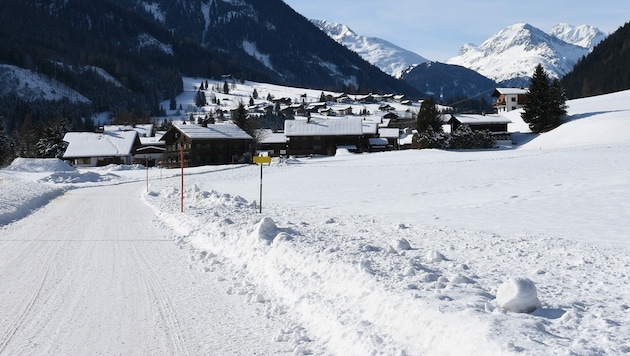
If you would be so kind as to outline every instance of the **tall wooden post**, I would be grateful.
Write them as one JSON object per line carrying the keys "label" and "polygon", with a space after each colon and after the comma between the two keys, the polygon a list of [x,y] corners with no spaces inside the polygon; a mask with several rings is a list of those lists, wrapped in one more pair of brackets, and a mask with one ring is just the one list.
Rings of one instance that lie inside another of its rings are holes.
{"label": "tall wooden post", "polygon": [[181,144],[180,149],[180,153],[181,173],[181,212],[185,211],[184,210],[184,151],[183,144]]}

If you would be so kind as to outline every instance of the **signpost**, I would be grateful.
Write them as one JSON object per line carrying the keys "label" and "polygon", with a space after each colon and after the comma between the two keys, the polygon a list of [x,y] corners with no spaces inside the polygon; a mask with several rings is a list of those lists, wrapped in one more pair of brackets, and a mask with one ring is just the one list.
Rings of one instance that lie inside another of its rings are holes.
{"label": "signpost", "polygon": [[263,168],[263,164],[270,164],[271,162],[271,157],[269,156],[255,156],[253,159],[254,163],[259,164],[260,168],[260,188],[259,209],[259,213],[262,213],[262,196]]}

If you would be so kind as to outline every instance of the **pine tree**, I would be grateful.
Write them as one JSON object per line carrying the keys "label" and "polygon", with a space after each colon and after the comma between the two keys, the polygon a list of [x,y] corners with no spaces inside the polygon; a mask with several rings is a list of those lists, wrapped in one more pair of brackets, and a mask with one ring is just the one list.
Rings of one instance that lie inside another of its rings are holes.
{"label": "pine tree", "polygon": [[238,106],[236,110],[233,111],[232,116],[232,121],[240,128],[254,138],[254,128],[250,124],[247,117],[247,111],[242,101],[240,101]]}
{"label": "pine tree", "polygon": [[523,107],[524,111],[521,115],[523,121],[527,123],[532,131],[537,133],[549,131],[561,125],[563,119],[566,115],[566,97],[559,81],[555,79],[550,84],[550,79],[540,63],[535,69]]}
{"label": "pine tree", "polygon": [[39,157],[50,158],[61,158],[64,152],[67,147],[67,143],[63,141],[66,132],[70,131],[70,125],[66,119],[55,119],[46,125],[42,132],[42,136],[36,143]]}
{"label": "pine tree", "polygon": [[1,167],[10,160],[10,152],[9,137],[5,130],[4,124],[1,120],[3,119],[0,115],[0,167]]}
{"label": "pine tree", "polygon": [[200,90],[199,89],[195,97],[195,105],[199,107],[202,107],[207,105],[207,102],[206,97],[204,92]]}
{"label": "pine tree", "polygon": [[442,132],[443,130],[442,126],[443,124],[440,114],[436,107],[435,98],[434,100],[432,97],[427,99],[422,102],[417,116],[417,128],[420,133],[429,131],[428,130],[430,126],[433,132]]}
{"label": "pine tree", "polygon": [[559,80],[556,77],[552,82],[550,87],[549,116],[549,121],[546,130],[551,130],[561,125],[563,121],[563,119],[567,114],[566,96],[564,88],[561,85]]}

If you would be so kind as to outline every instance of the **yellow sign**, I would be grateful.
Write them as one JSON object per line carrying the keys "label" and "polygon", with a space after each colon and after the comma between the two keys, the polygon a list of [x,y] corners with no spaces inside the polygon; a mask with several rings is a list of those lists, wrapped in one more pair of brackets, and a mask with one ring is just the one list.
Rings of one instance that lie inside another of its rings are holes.
{"label": "yellow sign", "polygon": [[272,159],[271,158],[270,156],[255,156],[253,159],[254,163],[260,164],[261,165],[265,163],[270,164]]}

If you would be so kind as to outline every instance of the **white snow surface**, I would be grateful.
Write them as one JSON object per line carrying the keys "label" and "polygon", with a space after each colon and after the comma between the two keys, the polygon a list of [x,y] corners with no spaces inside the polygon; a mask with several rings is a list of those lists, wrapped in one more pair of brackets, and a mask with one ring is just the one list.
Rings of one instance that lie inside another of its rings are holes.
{"label": "white snow surface", "polygon": [[[0,354],[305,354],[328,355],[554,355],[615,355],[630,353],[630,220],[626,217],[630,207],[630,90],[614,94],[569,101],[569,121],[554,131],[537,136],[524,130],[515,136],[519,146],[494,150],[468,151],[415,150],[276,160],[262,168],[262,214],[259,210],[260,167],[255,165],[214,166],[184,169],[183,201],[181,170],[149,169],[135,166],[74,169],[57,160],[18,160],[0,173]],[[530,313],[508,311],[513,306],[533,309]]]}

